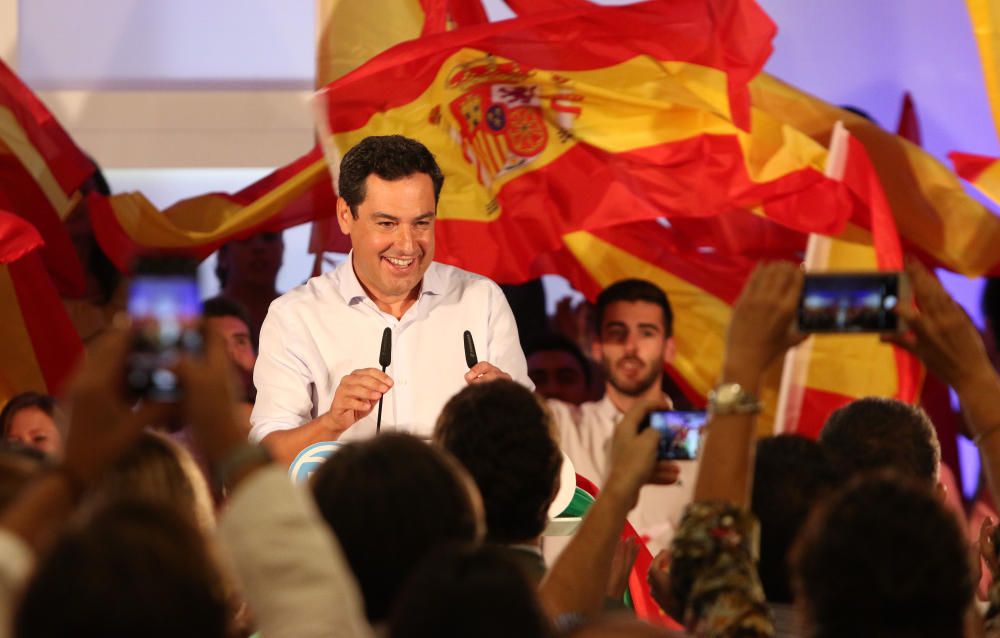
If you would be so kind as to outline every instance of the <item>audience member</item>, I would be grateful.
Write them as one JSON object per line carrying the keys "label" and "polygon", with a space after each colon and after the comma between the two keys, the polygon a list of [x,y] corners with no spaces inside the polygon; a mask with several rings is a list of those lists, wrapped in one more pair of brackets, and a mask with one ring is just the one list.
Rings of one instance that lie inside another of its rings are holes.
{"label": "audience member", "polygon": [[186,513],[166,502],[121,499],[110,503],[79,524],[70,527],[40,564],[24,595],[15,622],[16,635],[25,638],[81,635],[102,636],[137,636],[171,638],[179,636],[204,636],[221,637],[227,635],[227,605],[219,572],[201,532]]}
{"label": "audience member", "polygon": [[481,500],[473,482],[464,468],[447,453],[409,435],[387,433],[370,440],[344,446],[318,469],[312,478],[312,490],[320,512],[339,540],[361,589],[369,622],[377,626],[386,621],[402,584],[428,552],[449,541],[472,542],[481,540],[485,532]]}
{"label": "audience member", "polygon": [[[576,406],[557,401],[548,402],[560,431],[560,443],[578,473],[602,487],[609,472],[609,451],[615,424],[632,406],[643,400],[671,403],[661,388],[665,364],[672,360],[675,351],[672,336],[673,313],[666,294],[654,284],[645,280],[627,279],[611,285],[598,296],[595,311],[595,339],[591,345],[592,354],[606,375],[605,393],[601,400]],[[635,511],[629,514],[629,520],[641,536],[647,537],[654,551],[666,546],[683,509],[690,499],[698,464],[698,460],[681,463],[681,479],[677,486],[645,486]]]}
{"label": "audience member", "polygon": [[[123,399],[121,383],[129,341],[128,335],[111,330],[94,344],[94,351],[72,388],[70,424],[64,458],[52,471],[39,474],[0,515],[0,635],[6,635],[25,584],[24,604],[17,614],[17,635],[194,636],[228,637],[224,591],[204,539],[190,517],[136,494],[90,511],[77,511],[77,506],[128,451],[145,426],[162,420],[170,406],[147,404],[134,411]],[[210,337],[203,361],[182,360],[177,371],[187,391],[180,406],[220,480],[233,493],[219,529],[220,539],[239,575],[261,632],[270,637],[334,635],[369,638],[372,629],[364,622],[360,598],[339,549],[310,503],[288,480],[286,472],[270,463],[266,451],[249,445],[235,418],[224,344]],[[36,576],[29,581],[36,553],[41,559]]]}
{"label": "audience member", "polygon": [[281,294],[276,289],[277,276],[283,262],[284,244],[281,232],[262,232],[243,239],[232,241],[220,247],[216,254],[216,265],[215,272],[220,288],[220,296],[237,301],[249,312],[252,343],[258,343],[260,329],[270,304]]}
{"label": "audience member", "polygon": [[449,544],[435,550],[419,564],[401,592],[389,623],[389,637],[394,638],[457,638],[471,636],[482,638],[545,638],[553,635],[553,631],[536,595],[534,586],[506,552],[499,547]]}
{"label": "audience member", "polygon": [[486,540],[505,546],[508,554],[535,583],[539,582],[546,571],[541,552],[541,535],[548,521],[548,509],[558,490],[562,456],[555,439],[550,414],[530,390],[513,381],[497,380],[489,383],[467,386],[445,405],[434,431],[433,440],[454,456],[470,473],[482,496],[486,519]]}
{"label": "audience member", "polygon": [[648,574],[655,599],[672,616],[682,621],[694,636],[764,638],[775,634],[756,568],[758,524],[749,510],[755,447],[755,418],[763,406],[758,399],[764,371],[804,337],[795,333],[793,323],[804,274],[791,263],[777,263],[757,266],[733,307],[720,383],[709,396],[710,421],[692,504],[688,507],[669,551],[657,556]]}
{"label": "audience member", "polygon": [[544,398],[555,399],[578,406],[588,400],[592,377],[589,363],[575,342],[561,335],[555,334],[541,334],[533,338],[525,341],[525,352],[528,368],[528,374],[535,385],[535,392]]}
{"label": "audience member", "polygon": [[34,392],[25,392],[11,398],[0,412],[0,424],[4,440],[15,442],[38,450],[54,458],[60,457],[63,451],[63,436],[57,421],[57,408],[55,400],[50,396]]}
{"label": "audience member", "polygon": [[205,330],[221,335],[225,342],[230,361],[235,365],[242,388],[243,403],[251,404],[255,401],[256,392],[252,376],[256,358],[256,344],[250,328],[251,321],[246,310],[238,301],[222,296],[216,296],[203,302],[203,317]]}
{"label": "audience member", "polygon": [[142,433],[130,448],[107,472],[99,488],[100,496],[108,500],[127,498],[139,498],[146,502],[159,503],[176,508],[178,512],[188,517],[204,533],[210,533],[215,526],[215,520],[212,496],[204,476],[191,454],[175,441],[157,432],[147,431]]}
{"label": "audience member", "polygon": [[819,438],[834,468],[846,479],[873,470],[892,469],[904,476],[918,480],[932,486],[938,485],[940,458],[940,448],[934,427],[922,409],[894,399],[875,397],[867,397],[852,402],[832,413],[822,428]]}
{"label": "audience member", "polygon": [[793,597],[788,560],[790,549],[814,506],[836,487],[837,479],[823,448],[816,441],[797,435],[781,435],[757,441],[752,485],[751,510],[760,523],[760,550],[758,570],[767,600],[771,607],[776,637],[799,636],[792,608]]}
{"label": "audience member", "polygon": [[958,522],[923,481],[900,475],[885,474],[857,481],[813,515],[795,549],[793,559],[794,579],[808,636],[896,636],[908,638],[961,638],[964,634],[964,618],[973,600],[973,583],[969,562],[968,546]]}

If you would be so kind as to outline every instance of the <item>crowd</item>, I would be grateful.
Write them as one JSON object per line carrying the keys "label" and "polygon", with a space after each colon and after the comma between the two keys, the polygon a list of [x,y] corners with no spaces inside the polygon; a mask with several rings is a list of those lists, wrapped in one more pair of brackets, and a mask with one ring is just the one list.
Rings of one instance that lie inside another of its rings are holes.
{"label": "crowd", "polygon": [[[495,284],[433,262],[433,213],[443,177],[425,148],[400,138],[385,138],[344,156],[337,219],[352,238],[354,263],[277,300],[272,279],[281,261],[281,239],[269,236],[232,243],[219,258],[224,293],[203,305],[204,352],[182,356],[175,371],[184,390],[178,403],[133,402],[123,390],[132,333],[124,322],[108,320],[89,341],[87,358],[63,401],[32,392],[9,400],[0,415],[0,636],[393,636],[622,636],[951,638],[1000,635],[1000,540],[993,513],[970,544],[963,512],[950,505],[935,426],[922,409],[888,398],[864,397],[832,413],[816,441],[795,435],[757,437],[764,377],[805,336],[794,328],[804,273],[789,262],[758,265],[733,307],[719,382],[708,398],[709,421],[695,460],[662,459],[660,433],[642,426],[649,412],[682,404],[664,371],[674,358],[673,310],[665,293],[648,280],[627,279],[608,286],[585,313],[560,311],[561,334],[533,333],[519,355],[513,316]],[[916,302],[897,307],[907,331],[882,337],[912,352],[959,397],[968,430],[982,457],[986,502],[1000,487],[1000,377],[974,324],[930,272],[915,261],[906,266]],[[568,463],[596,496],[570,537],[546,535]],[[388,372],[337,359],[328,343],[351,349],[370,325],[390,328],[394,362]],[[629,582],[641,543],[656,553],[644,575],[656,605],[683,630],[636,618]],[[326,435],[342,444],[301,487],[288,478],[289,454]],[[439,409],[407,385],[411,368],[443,398]],[[401,422],[409,403],[422,398],[432,424]],[[478,355],[449,337],[455,325],[475,335]],[[332,330],[331,315],[350,323],[352,330]]]}

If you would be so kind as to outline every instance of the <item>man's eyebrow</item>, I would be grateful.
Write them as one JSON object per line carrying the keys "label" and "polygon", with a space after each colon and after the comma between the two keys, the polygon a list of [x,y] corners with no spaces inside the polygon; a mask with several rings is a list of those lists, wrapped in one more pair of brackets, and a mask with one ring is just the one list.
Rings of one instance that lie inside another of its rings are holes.
{"label": "man's eyebrow", "polygon": [[655,323],[640,323],[638,327],[645,329],[652,329],[658,331],[662,329],[660,325]]}
{"label": "man's eyebrow", "polygon": [[423,214],[417,217],[414,221],[423,221],[429,219],[436,218],[436,213],[432,211]]}
{"label": "man's eyebrow", "polygon": [[374,218],[391,221],[399,221],[399,217],[393,215],[385,212],[374,212],[372,216]]}
{"label": "man's eyebrow", "polygon": [[613,320],[605,323],[603,327],[604,329],[611,328],[622,328],[626,327],[624,321],[619,321]]}

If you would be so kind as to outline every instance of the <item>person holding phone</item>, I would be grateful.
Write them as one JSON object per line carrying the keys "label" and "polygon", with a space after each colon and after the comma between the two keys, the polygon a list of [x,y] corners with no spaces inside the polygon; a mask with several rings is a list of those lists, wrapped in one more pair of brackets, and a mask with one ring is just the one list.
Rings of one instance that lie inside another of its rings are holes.
{"label": "person holding phone", "polygon": [[[467,384],[508,377],[532,388],[513,315],[498,285],[483,277],[433,261],[437,202],[444,178],[432,154],[419,142],[400,136],[367,137],[345,154],[340,168],[336,217],[342,231],[350,235],[353,248],[348,260],[333,271],[316,277],[272,302],[262,328],[254,379],[258,394],[251,418],[251,440],[264,443],[279,460],[290,463],[302,449],[320,441],[364,439],[376,434],[377,407],[384,396],[380,430],[395,430],[429,438],[436,418],[447,400]],[[469,331],[479,359],[467,365],[464,334]],[[388,327],[389,341],[381,357],[380,344]]]}
{"label": "person holding phone", "polygon": [[[602,487],[609,471],[609,455],[615,426],[626,412],[641,401],[653,401],[673,405],[662,389],[664,366],[672,361],[675,351],[672,334],[673,314],[667,295],[652,282],[639,279],[626,279],[610,285],[598,296],[595,309],[595,333],[591,353],[606,376],[604,396],[599,400],[575,406],[556,400],[548,402],[560,431],[560,444],[579,474]],[[646,486],[642,489],[638,504],[629,515],[629,520],[641,536],[647,537],[654,552],[666,546],[672,536],[674,524],[690,499],[697,468],[697,459],[680,462],[679,482],[675,485]]]}

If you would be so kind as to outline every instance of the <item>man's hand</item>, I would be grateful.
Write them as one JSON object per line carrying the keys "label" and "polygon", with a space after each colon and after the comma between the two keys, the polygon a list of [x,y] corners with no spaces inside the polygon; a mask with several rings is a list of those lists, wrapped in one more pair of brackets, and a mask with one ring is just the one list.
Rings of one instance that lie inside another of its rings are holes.
{"label": "man's hand", "polygon": [[953,388],[961,395],[986,379],[992,378],[995,374],[979,333],[963,309],[951,297],[936,278],[916,261],[909,261],[906,267],[917,307],[910,305],[899,305],[897,312],[911,332],[898,335],[889,335],[884,339],[913,352],[945,383]]}
{"label": "man's hand", "polygon": [[659,433],[651,427],[639,432],[638,425],[648,412],[655,409],[669,409],[668,405],[661,400],[653,401],[638,401],[622,418],[616,426],[612,441],[610,468],[604,491],[616,491],[626,502],[628,509],[632,509],[637,501],[640,488],[646,483],[663,484],[671,484],[677,481],[680,470],[676,463],[657,460],[657,453],[659,438]]}
{"label": "man's hand", "polygon": [[343,377],[335,393],[328,416],[330,424],[338,435],[369,414],[381,398],[393,385],[392,379],[385,373],[375,368],[358,369]]}
{"label": "man's hand", "polygon": [[760,376],[770,363],[789,348],[801,342],[806,336],[796,331],[794,321],[803,282],[803,273],[798,267],[785,261],[757,265],[734,306],[727,339],[726,355],[723,370],[723,380],[741,383],[754,391]]}
{"label": "man's hand", "polygon": [[470,384],[475,383],[482,383],[499,379],[511,380],[512,376],[486,361],[481,361],[471,368],[464,376],[465,380]]}

